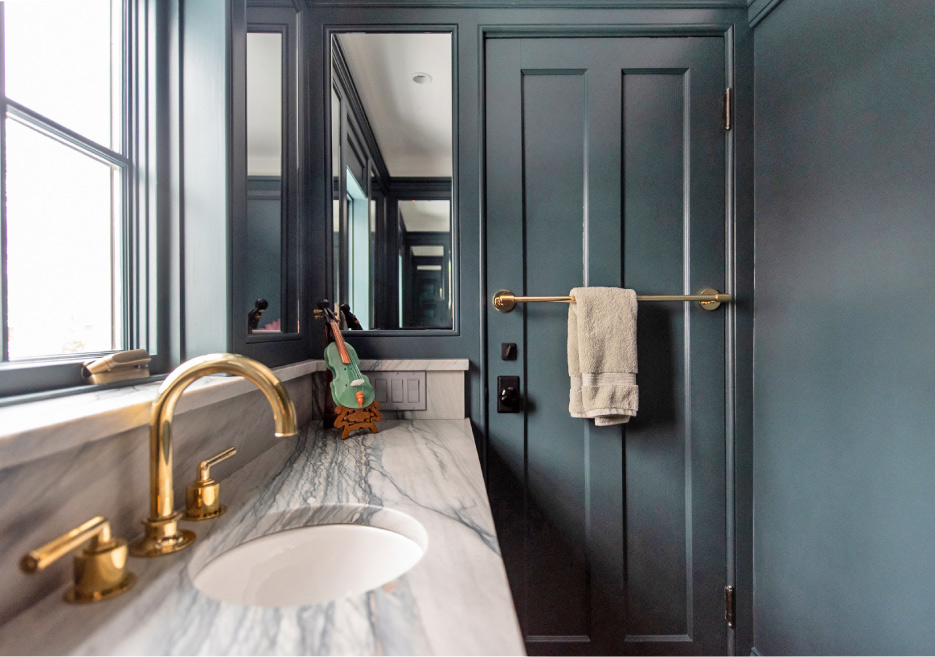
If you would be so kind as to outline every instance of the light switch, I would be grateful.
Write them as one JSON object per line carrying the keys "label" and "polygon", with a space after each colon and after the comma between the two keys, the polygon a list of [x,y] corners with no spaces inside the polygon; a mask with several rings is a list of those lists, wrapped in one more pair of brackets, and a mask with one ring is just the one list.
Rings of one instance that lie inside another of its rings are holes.
{"label": "light switch", "polygon": [[426,375],[424,371],[391,372],[387,371],[373,371],[366,373],[374,388],[376,399],[380,404],[382,410],[426,410],[427,406]]}

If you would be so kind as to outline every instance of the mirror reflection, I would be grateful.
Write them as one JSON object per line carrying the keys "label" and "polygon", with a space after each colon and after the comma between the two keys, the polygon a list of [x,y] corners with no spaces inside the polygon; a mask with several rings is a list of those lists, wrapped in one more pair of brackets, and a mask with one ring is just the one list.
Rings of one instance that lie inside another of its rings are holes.
{"label": "mirror reflection", "polygon": [[284,216],[282,164],[283,160],[283,35],[279,33],[249,32],[247,36],[246,96],[247,158],[246,247],[245,252],[247,279],[245,305],[248,309],[248,333],[279,333],[283,331],[282,278],[283,254],[283,220]]}
{"label": "mirror reflection", "polygon": [[452,328],[452,284],[457,278],[452,255],[452,80],[451,35],[447,33],[343,33],[333,36],[331,106],[332,236],[331,299],[337,303],[347,304],[363,329],[422,329]]}

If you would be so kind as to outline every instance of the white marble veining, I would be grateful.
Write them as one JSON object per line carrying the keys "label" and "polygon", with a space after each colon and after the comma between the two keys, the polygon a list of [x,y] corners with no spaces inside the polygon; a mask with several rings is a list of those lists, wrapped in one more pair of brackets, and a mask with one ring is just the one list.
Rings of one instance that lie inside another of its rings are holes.
{"label": "white marble veining", "polygon": [[381,359],[375,360],[361,359],[359,368],[363,371],[427,371],[456,370],[465,371],[469,369],[470,363],[469,359]]}
{"label": "white marble veining", "polygon": [[[230,510],[218,520],[187,525],[200,535],[193,548],[169,557],[130,560],[139,580],[134,591],[108,602],[86,606],[65,605],[58,590],[0,628],[0,653],[151,654],[523,654],[523,644],[503,567],[469,422],[420,420],[383,422],[380,433],[339,440],[335,431],[310,431],[294,441],[283,441],[237,471],[221,485]],[[382,588],[326,604],[279,608],[246,607],[214,601],[193,588],[190,575],[216,555],[251,538],[288,528],[338,522],[373,525],[411,535],[422,525],[428,538],[426,554],[412,570]]]}
{"label": "white marble veining", "polygon": [[[153,382],[138,385],[79,393],[72,395],[0,407],[0,468],[6,468],[34,459],[65,451],[148,424],[150,407],[162,382]],[[252,384],[239,377],[213,375],[200,378],[188,388],[178,405],[178,414],[239,396],[256,388]],[[308,360],[274,369],[283,382],[325,369],[324,361]]]}
{"label": "white marble veining", "polygon": [[[140,426],[100,440],[87,442],[75,448],[0,469],[0,554],[7,556],[0,563],[0,625],[71,579],[71,563],[64,559],[52,565],[39,576],[27,577],[18,569],[18,557],[93,516],[100,515],[107,517],[116,536],[131,537],[141,531],[141,521],[149,512],[150,444],[148,426]],[[222,479],[280,442],[274,437],[273,415],[267,398],[255,387],[248,393],[176,415],[173,425],[173,466],[176,502],[184,500],[186,485],[195,478],[198,462],[233,445],[238,451],[236,456],[212,468],[212,477]],[[284,384],[296,407],[299,426],[303,427],[322,415],[319,406],[325,394],[318,373],[288,380]]]}

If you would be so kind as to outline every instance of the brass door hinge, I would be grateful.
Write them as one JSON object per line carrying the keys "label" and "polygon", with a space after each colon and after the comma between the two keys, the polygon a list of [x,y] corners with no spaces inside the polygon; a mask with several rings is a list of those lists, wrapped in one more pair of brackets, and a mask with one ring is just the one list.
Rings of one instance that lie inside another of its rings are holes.
{"label": "brass door hinge", "polygon": [[732,127],[732,92],[731,88],[727,88],[725,92],[724,103],[725,130],[729,131]]}
{"label": "brass door hinge", "polygon": [[733,586],[729,585],[725,587],[725,617],[729,628],[735,628],[735,590]]}

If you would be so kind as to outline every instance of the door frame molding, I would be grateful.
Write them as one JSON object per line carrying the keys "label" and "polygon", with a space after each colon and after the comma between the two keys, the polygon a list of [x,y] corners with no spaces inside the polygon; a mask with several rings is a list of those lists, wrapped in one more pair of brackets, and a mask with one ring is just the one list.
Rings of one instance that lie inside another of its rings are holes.
{"label": "door frame molding", "polygon": [[[480,295],[483,300],[480,319],[482,323],[480,377],[484,387],[483,433],[489,437],[490,414],[489,393],[487,387],[487,365],[490,355],[487,331],[491,300],[486,299],[487,282],[486,141],[486,44],[488,39],[516,38],[649,37],[682,36],[718,37],[723,39],[726,88],[737,89],[737,73],[735,62],[736,42],[735,23],[706,23],[595,25],[511,25],[479,24],[477,33],[479,48],[478,74],[480,130],[478,134],[480,213],[479,223]],[[734,126],[725,132],[725,215],[724,219],[725,253],[725,290],[734,300],[725,306],[725,512],[726,542],[725,585],[737,588],[737,514],[735,469],[738,465],[735,444],[738,438],[736,393],[738,389],[737,332],[738,299],[742,299],[746,281],[738,281],[738,272],[747,268],[738,262],[737,197],[738,174],[736,160],[738,124],[748,118],[748,113],[734,111]],[[736,628],[727,627],[728,655],[734,655],[736,647]],[[752,601],[752,582],[743,577],[745,584],[751,589],[739,599]],[[752,640],[752,625],[746,629],[741,645]],[[484,450],[484,471],[487,472],[489,450]]]}

